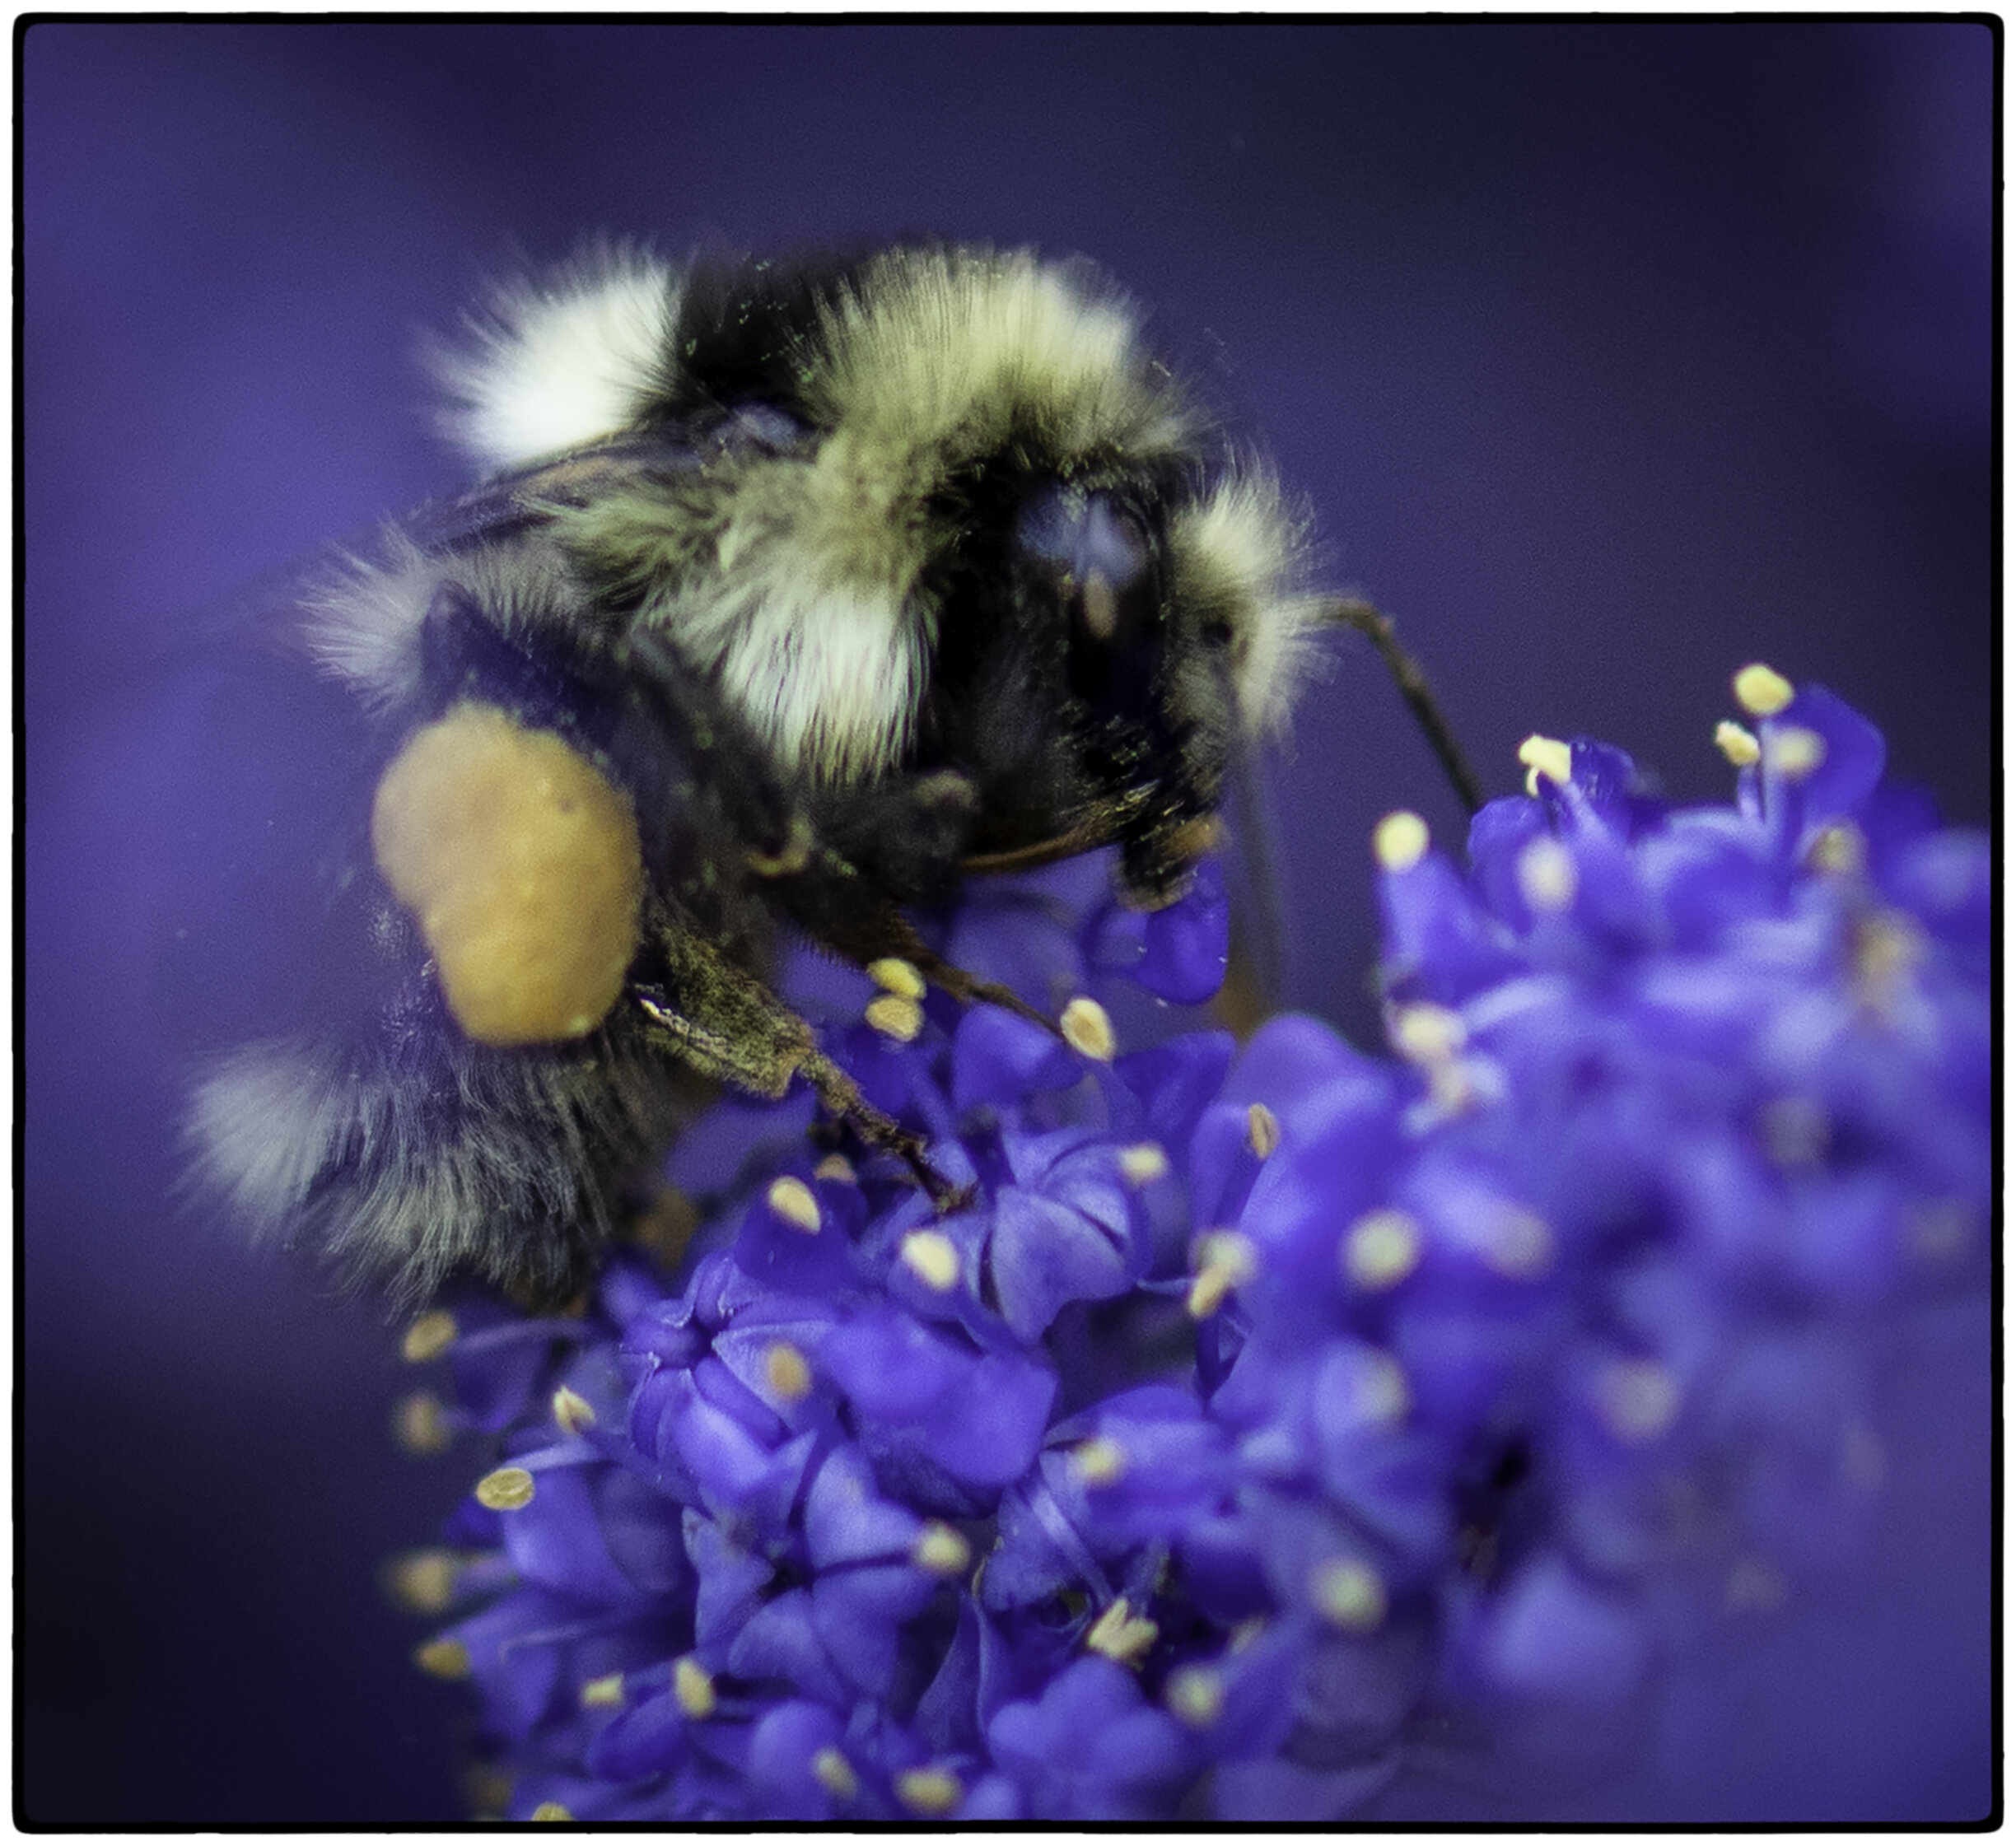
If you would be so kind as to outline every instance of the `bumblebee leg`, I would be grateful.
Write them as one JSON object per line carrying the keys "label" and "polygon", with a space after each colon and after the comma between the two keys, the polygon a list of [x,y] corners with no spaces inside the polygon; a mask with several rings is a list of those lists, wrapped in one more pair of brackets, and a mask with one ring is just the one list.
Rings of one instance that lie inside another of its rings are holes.
{"label": "bumblebee leg", "polygon": [[671,930],[665,938],[677,1000],[653,988],[635,989],[637,1003],[682,1061],[702,1074],[768,1099],[782,1098],[795,1076],[803,1076],[828,1112],[848,1124],[867,1145],[903,1158],[942,1213],[966,1204],[968,1195],[931,1167],[924,1142],[871,1103],[849,1075],[819,1050],[810,1026],[762,982],[730,960],[695,930]]}

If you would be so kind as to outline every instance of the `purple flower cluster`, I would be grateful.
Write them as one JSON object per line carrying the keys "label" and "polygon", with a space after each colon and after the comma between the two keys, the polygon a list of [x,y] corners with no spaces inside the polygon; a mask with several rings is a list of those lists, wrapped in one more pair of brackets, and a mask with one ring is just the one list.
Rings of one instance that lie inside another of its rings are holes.
{"label": "purple flower cluster", "polygon": [[1225,966],[1225,897],[1214,867],[1181,905],[1145,920],[1101,905],[1075,923],[1027,894],[974,893],[945,953],[1062,1010],[1065,1042],[999,1009],[959,1010],[884,968],[886,995],[828,1041],[877,1103],[919,1130],[973,1204],[941,1218],[901,1170],[800,1135],[712,1213],[676,1272],[621,1252],[578,1317],[541,1319],[472,1295],[423,1316],[408,1350],[449,1368],[448,1424],[491,1433],[502,1448],[438,1550],[404,1561],[408,1598],[446,1619],[420,1659],[476,1689],[489,1812],[600,1820],[1338,1820],[1552,1813],[1626,1761],[1639,1778],[1681,1776],[1734,1657],[1860,1558],[1891,1471],[1883,1368],[1918,1317],[1986,1301],[1990,1225],[1990,868],[1984,840],[1940,829],[1925,802],[1883,781],[1881,737],[1837,698],[1753,668],[1737,679],[1750,725],[1719,734],[1741,775],[1733,807],[1668,808],[1615,748],[1532,740],[1528,792],[1477,814],[1462,871],[1403,813],[1376,837],[1390,1056],[1366,1056],[1309,1018],[1278,1018],[1241,1049],[1213,1030],[1122,1054],[1094,990],[1200,1000]]}

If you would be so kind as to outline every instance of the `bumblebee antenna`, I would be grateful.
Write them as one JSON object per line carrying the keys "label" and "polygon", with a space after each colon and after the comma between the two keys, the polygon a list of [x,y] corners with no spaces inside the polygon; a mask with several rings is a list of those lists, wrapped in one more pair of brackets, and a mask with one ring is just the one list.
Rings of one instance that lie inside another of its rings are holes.
{"label": "bumblebee antenna", "polygon": [[1323,612],[1326,619],[1365,635],[1371,641],[1437,757],[1452,786],[1468,811],[1474,814],[1485,803],[1485,793],[1421,665],[1398,641],[1391,620],[1370,603],[1358,598],[1339,598],[1327,604]]}

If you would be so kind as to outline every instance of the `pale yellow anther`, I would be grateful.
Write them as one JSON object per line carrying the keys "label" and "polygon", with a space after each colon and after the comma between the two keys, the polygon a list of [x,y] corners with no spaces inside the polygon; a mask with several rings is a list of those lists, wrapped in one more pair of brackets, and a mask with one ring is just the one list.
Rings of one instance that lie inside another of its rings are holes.
{"label": "pale yellow anther", "polygon": [[1851,928],[1849,958],[1851,984],[1857,1004],[1871,1013],[1885,1014],[1892,1009],[1925,958],[1928,945],[1923,931],[1916,921],[1902,912],[1879,911],[1859,918]]}
{"label": "pale yellow anther", "polygon": [[1398,1423],[1406,1415],[1411,1405],[1411,1392],[1404,1369],[1392,1355],[1381,1352],[1372,1354],[1362,1376],[1365,1411],[1368,1420],[1390,1424]]}
{"label": "pale yellow anther", "polygon": [[885,957],[870,963],[866,970],[870,977],[889,993],[919,1002],[926,993],[926,983],[917,968],[907,960],[896,957]]}
{"label": "pale yellow anther", "polygon": [[713,1677],[693,1655],[680,1657],[674,1664],[673,1685],[675,1699],[682,1712],[689,1718],[700,1722],[712,1717],[716,1708],[716,1696]]}
{"label": "pale yellow anther", "polygon": [[1389,874],[1403,874],[1418,865],[1428,851],[1430,835],[1426,823],[1416,813],[1399,809],[1385,816],[1375,827],[1373,835],[1373,853],[1379,868]]}
{"label": "pale yellow anther", "polygon": [[1427,1001],[1391,1009],[1387,1017],[1388,1036],[1395,1050],[1410,1062],[1427,1067],[1448,1062],[1463,1050],[1468,1037],[1462,1016],[1451,1009]]}
{"label": "pale yellow anther", "polygon": [[478,1481],[474,1492],[478,1503],[488,1510],[502,1512],[519,1510],[531,1503],[536,1494],[536,1480],[530,1471],[516,1466],[505,1466],[492,1471]]}
{"label": "pale yellow anther", "polygon": [[1516,861],[1516,876],[1520,891],[1528,906],[1537,912],[1551,915],[1562,914],[1573,906],[1579,888],[1579,872],[1574,856],[1564,842],[1549,834],[1533,839],[1521,851]]}
{"label": "pale yellow anther", "polygon": [[925,1285],[937,1293],[948,1293],[959,1283],[961,1266],[958,1248],[945,1233],[931,1230],[917,1230],[906,1235],[900,1247],[901,1261]]}
{"label": "pale yellow anther", "polygon": [[772,1181],[765,1196],[770,1210],[785,1223],[808,1234],[816,1233],[821,1228],[821,1215],[816,1196],[803,1180],[787,1174]]}
{"label": "pale yellow anther", "polygon": [[858,1791],[858,1779],[848,1760],[836,1747],[824,1746],[816,1752],[812,1763],[813,1774],[820,1783],[838,1802],[851,1801]]}
{"label": "pale yellow anther", "polygon": [[537,1804],[529,1818],[534,1823],[572,1824],[576,1817],[563,1802],[550,1800]]}
{"label": "pale yellow anther", "polygon": [[1258,1252],[1250,1239],[1235,1230],[1220,1229],[1203,1233],[1197,1241],[1193,1280],[1185,1305],[1191,1317],[1202,1321],[1217,1311],[1229,1295],[1253,1280],[1258,1269]]}
{"label": "pale yellow anther", "polygon": [[1166,1177],[1170,1168],[1167,1153],[1159,1144],[1146,1142],[1132,1144],[1122,1149],[1118,1158],[1122,1179],[1132,1187],[1141,1188]]}
{"label": "pale yellow anther", "polygon": [[1413,1271],[1420,1260],[1422,1240],[1419,1226],[1412,1215],[1396,1208],[1380,1208],[1365,1214],[1351,1225],[1342,1239],[1339,1255],[1345,1274],[1359,1288],[1375,1291],[1394,1286]]}
{"label": "pale yellow anther", "polygon": [[1764,744],[1766,768],[1785,780],[1797,781],[1810,776],[1824,762],[1827,753],[1825,739],[1815,731],[1797,725],[1777,726],[1766,734]]}
{"label": "pale yellow anther", "polygon": [[1604,1367],[1595,1382],[1596,1408],[1606,1426],[1623,1443],[1636,1443],[1654,1440],[1669,1430],[1678,1416],[1682,1401],[1679,1383],[1663,1365],[1652,1359],[1618,1359]]}
{"label": "pale yellow anther", "polygon": [[567,1436],[578,1437],[595,1427],[599,1418],[589,1401],[571,1387],[562,1385],[556,1389],[551,1401],[551,1410],[556,1424]]}
{"label": "pale yellow anther", "polygon": [[936,1817],[950,1813],[964,1797],[964,1790],[959,1777],[947,1769],[931,1768],[904,1771],[894,1779],[898,1798],[915,1814]]}
{"label": "pale yellow anther", "polygon": [[1860,874],[1867,867],[1867,841],[1860,830],[1854,823],[1843,820],[1826,826],[1815,835],[1806,853],[1807,863],[1814,871],[1833,876],[1850,877]]}
{"label": "pale yellow anther", "polygon": [[1538,797],[1540,792],[1539,780],[1542,776],[1565,788],[1571,780],[1572,748],[1567,742],[1535,733],[1522,742],[1516,754],[1519,762],[1528,770],[1525,786],[1529,795]]}
{"label": "pale yellow anther", "polygon": [[764,1354],[763,1366],[765,1382],[774,1396],[787,1403],[800,1401],[811,1393],[813,1381],[811,1368],[804,1353],[788,1341],[779,1340],[769,1345]]}
{"label": "pale yellow anther", "polygon": [[1079,1479],[1088,1487],[1104,1487],[1115,1483],[1126,1474],[1129,1461],[1125,1449],[1110,1437],[1095,1436],[1079,1443],[1072,1452],[1071,1465]]}
{"label": "pale yellow anther", "polygon": [[857,1176],[850,1161],[843,1154],[834,1153],[824,1156],[814,1168],[814,1177],[820,1181],[852,1185],[857,1182]]}
{"label": "pale yellow anther", "polygon": [[422,1391],[402,1397],[394,1410],[394,1437],[402,1448],[416,1456],[431,1456],[445,1452],[452,1444],[454,1433],[442,1401],[434,1392]]}
{"label": "pale yellow anther", "polygon": [[972,1563],[972,1546],[964,1535],[943,1521],[931,1520],[926,1522],[911,1546],[911,1560],[918,1568],[936,1576],[952,1578],[963,1575]]}
{"label": "pale yellow anther", "polygon": [[440,1355],[455,1340],[459,1329],[452,1313],[436,1308],[419,1315],[408,1326],[401,1342],[401,1355],[408,1363],[423,1364]]}
{"label": "pale yellow anther", "polygon": [[1795,691],[1790,682],[1765,664],[1754,663],[1739,670],[1733,678],[1733,692],[1738,705],[1752,717],[1765,719],[1775,716],[1791,702]]}
{"label": "pale yellow anther", "polygon": [[1270,1156],[1280,1144],[1281,1128],[1278,1118],[1265,1103],[1256,1102],[1248,1105],[1246,1144],[1256,1158],[1263,1160]]}
{"label": "pale yellow anther", "polygon": [[458,1680],[467,1677],[472,1667],[467,1646],[460,1640],[446,1638],[436,1638],[421,1644],[413,1654],[417,1665],[430,1676],[446,1680]]}
{"label": "pale yellow anther", "polygon": [[1555,1246],[1553,1234],[1547,1221],[1523,1206],[1509,1204],[1488,1223],[1481,1251],[1486,1262],[1500,1274],[1514,1279],[1527,1279],[1543,1270],[1552,1260]]}
{"label": "pale yellow anther", "polygon": [[1925,1201],[1906,1209],[1906,1221],[1911,1247],[1920,1260],[1937,1263],[1952,1262],[1963,1254],[1972,1239],[1975,1214],[1963,1200],[1950,1200]]}
{"label": "pale yellow anther", "polygon": [[585,1709],[596,1709],[620,1706],[623,1700],[624,1675],[620,1671],[615,1671],[588,1681],[580,1687],[577,1703]]}
{"label": "pale yellow anther", "polygon": [[1776,1165],[1787,1169],[1813,1167],[1822,1161],[1832,1139],[1832,1123],[1824,1108],[1810,1098],[1794,1094],[1771,1098],[1759,1108],[1758,1129],[1769,1156]]}
{"label": "pale yellow anther", "polygon": [[917,1000],[898,994],[884,993],[870,1000],[864,1009],[864,1017],[871,1027],[894,1042],[907,1044],[917,1039],[925,1021],[922,1009]]}
{"label": "pale yellow anther", "polygon": [[1137,1668],[1158,1639],[1159,1629],[1155,1622],[1134,1615],[1124,1597],[1115,1600],[1104,1609],[1085,1637],[1086,1648],[1130,1668]]}
{"label": "pale yellow anther", "polygon": [[1109,1017],[1102,1005],[1093,998],[1080,995],[1070,1000],[1062,1010],[1059,1027],[1066,1042],[1081,1055],[1099,1062],[1111,1062],[1117,1052],[1117,1042]]}
{"label": "pale yellow anther", "polygon": [[1755,765],[1762,757],[1762,746],[1754,734],[1732,720],[1723,720],[1717,725],[1714,735],[1715,744],[1731,765],[1741,768]]}
{"label": "pale yellow anther", "polygon": [[1183,1667],[1170,1675],[1164,1690],[1164,1702],[1170,1711],[1180,1722],[1194,1729],[1205,1729],[1215,1723],[1222,1713],[1226,1699],[1223,1676],[1211,1667],[1198,1665]]}
{"label": "pale yellow anther", "polygon": [[1236,1657],[1245,1653],[1260,1640],[1267,1632],[1269,1623],[1265,1616],[1253,1615],[1234,1625],[1227,1637],[1226,1652],[1229,1657]]}
{"label": "pale yellow anther", "polygon": [[455,1554],[442,1548],[430,1548],[406,1553],[393,1560],[385,1569],[385,1582],[388,1593],[399,1606],[413,1615],[434,1615],[445,1612],[452,1604],[461,1565]]}
{"label": "pale yellow anther", "polygon": [[1333,1625],[1349,1633],[1366,1633],[1379,1626],[1387,1611],[1387,1593],[1379,1576],[1367,1564],[1353,1558],[1333,1558],[1319,1562],[1311,1571],[1309,1580],[1310,1601],[1318,1613]]}

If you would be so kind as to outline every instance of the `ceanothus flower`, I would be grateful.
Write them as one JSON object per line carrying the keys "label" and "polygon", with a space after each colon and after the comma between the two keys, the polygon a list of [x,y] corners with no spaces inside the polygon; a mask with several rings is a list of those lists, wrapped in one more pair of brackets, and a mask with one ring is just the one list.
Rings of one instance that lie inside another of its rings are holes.
{"label": "ceanothus flower", "polygon": [[[1844,1819],[1856,1731],[1846,1708],[1944,1603],[1914,1575],[1913,1492],[1961,1508],[1986,1459],[1944,1414],[1934,1359],[1985,1359],[1990,1257],[1992,880],[1984,840],[1942,829],[1924,799],[1883,781],[1881,735],[1832,694],[1748,668],[1719,741],[1739,771],[1731,805],[1672,807],[1608,744],[1529,739],[1527,790],[1478,813],[1460,866],[1399,813],[1374,838],[1387,1046],[1371,1056],[1308,1016],[1272,1019],[1243,1047],[1211,1028],[1123,1049],[1104,1005],[1206,1000],[1227,965],[1225,883],[1208,864],[1184,902],[1146,918],[1070,889],[978,889],[950,923],[943,951],[1062,1018],[1062,1029],[908,991],[901,971],[826,1043],[971,1197],[941,1216],[897,1166],[805,1139],[802,1109],[739,1107],[768,1135],[721,1181],[687,1247],[619,1250],[576,1314],[536,1319],[471,1290],[414,1324],[407,1353],[448,1372],[414,1438],[472,1432],[497,1454],[437,1549],[404,1560],[402,1592],[441,1622],[420,1662],[473,1687],[488,1811],[516,1819],[766,1822]],[[1899,1746],[1903,1789],[1939,1721],[1986,1740],[1986,1657]]]}

